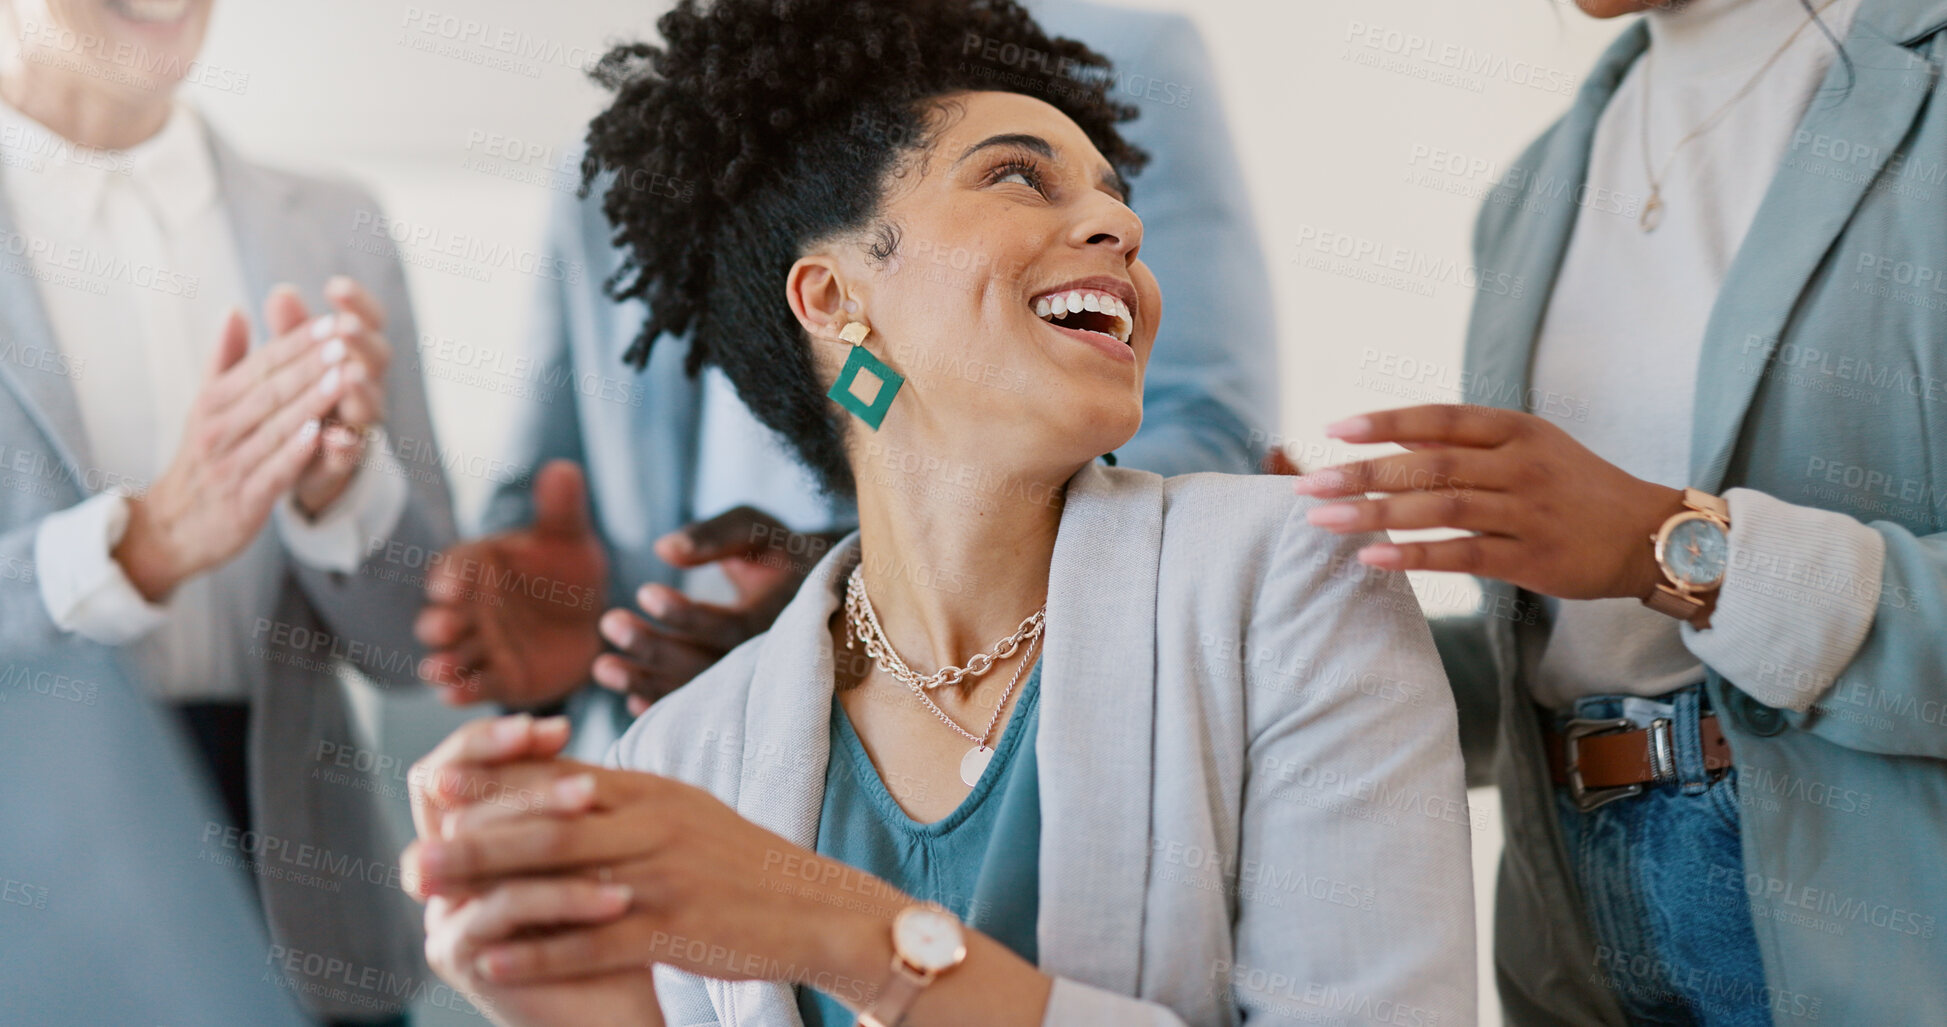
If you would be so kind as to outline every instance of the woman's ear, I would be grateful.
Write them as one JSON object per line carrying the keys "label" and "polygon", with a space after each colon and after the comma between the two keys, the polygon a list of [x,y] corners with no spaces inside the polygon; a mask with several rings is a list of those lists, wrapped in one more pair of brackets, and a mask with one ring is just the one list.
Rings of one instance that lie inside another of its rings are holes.
{"label": "woman's ear", "polygon": [[848,321],[856,320],[857,303],[847,303],[843,280],[836,261],[828,255],[802,257],[793,264],[786,278],[787,300],[802,329],[815,341],[847,346],[839,337],[839,332]]}

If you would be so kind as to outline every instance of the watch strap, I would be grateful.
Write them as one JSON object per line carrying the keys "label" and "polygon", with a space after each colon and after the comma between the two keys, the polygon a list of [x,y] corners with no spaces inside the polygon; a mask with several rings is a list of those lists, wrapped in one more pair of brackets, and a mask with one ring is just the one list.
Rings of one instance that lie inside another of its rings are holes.
{"label": "watch strap", "polygon": [[916,972],[901,958],[895,954],[891,962],[891,972],[887,982],[873,1002],[859,1014],[855,1027],[898,1027],[923,988],[931,983],[932,976]]}
{"label": "watch strap", "polygon": [[1685,488],[1683,494],[1683,503],[1689,508],[1711,516],[1728,526],[1730,513],[1728,503],[1725,499],[1694,488]]}
{"label": "watch strap", "polygon": [[1679,592],[1665,583],[1659,583],[1653,591],[1643,600],[1644,604],[1656,612],[1683,621],[1692,621],[1705,605],[1702,600]]}

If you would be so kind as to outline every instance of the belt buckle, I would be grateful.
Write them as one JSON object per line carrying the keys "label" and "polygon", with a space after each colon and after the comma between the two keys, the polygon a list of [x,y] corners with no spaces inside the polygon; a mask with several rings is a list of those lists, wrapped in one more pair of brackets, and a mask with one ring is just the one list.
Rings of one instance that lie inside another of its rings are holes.
{"label": "belt buckle", "polygon": [[1635,725],[1629,718],[1619,717],[1604,719],[1577,718],[1568,721],[1564,728],[1564,769],[1570,796],[1580,812],[1587,813],[1607,803],[1641,794],[1644,786],[1639,784],[1591,790],[1585,787],[1579,767],[1579,743],[1582,738],[1616,733],[1635,729]]}

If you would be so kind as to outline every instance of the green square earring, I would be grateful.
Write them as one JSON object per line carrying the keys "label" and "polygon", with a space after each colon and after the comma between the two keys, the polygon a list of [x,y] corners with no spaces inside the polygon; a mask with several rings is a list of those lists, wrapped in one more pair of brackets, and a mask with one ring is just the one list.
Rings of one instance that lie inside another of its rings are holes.
{"label": "green square earring", "polygon": [[878,430],[896,394],[903,385],[903,377],[871,353],[863,344],[871,330],[864,322],[848,323],[840,332],[840,338],[851,344],[851,351],[837,379],[826,395],[874,429]]}

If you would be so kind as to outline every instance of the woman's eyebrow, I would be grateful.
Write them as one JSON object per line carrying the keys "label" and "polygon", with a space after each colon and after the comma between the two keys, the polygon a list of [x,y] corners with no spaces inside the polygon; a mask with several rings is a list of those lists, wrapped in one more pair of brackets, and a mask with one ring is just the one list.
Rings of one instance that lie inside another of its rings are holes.
{"label": "woman's eyebrow", "polygon": [[995,135],[970,146],[956,161],[956,166],[984,149],[1000,146],[1010,146],[1022,148],[1050,160],[1055,158],[1054,148],[1043,138],[1035,135],[1022,133],[1008,133]]}

